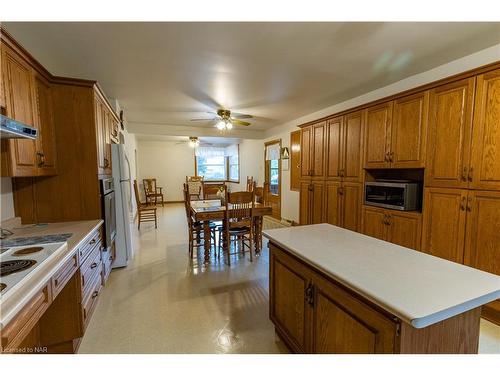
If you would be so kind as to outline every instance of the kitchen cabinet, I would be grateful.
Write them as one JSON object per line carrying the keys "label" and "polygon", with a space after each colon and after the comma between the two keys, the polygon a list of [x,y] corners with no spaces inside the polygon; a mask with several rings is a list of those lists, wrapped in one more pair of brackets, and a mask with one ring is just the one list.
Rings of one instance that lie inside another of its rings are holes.
{"label": "kitchen cabinet", "polygon": [[421,214],[417,212],[406,212],[386,209],[370,206],[363,206],[362,223],[362,233],[383,240],[402,246],[416,250],[420,250],[421,232]]}
{"label": "kitchen cabinet", "polygon": [[325,185],[325,201],[324,206],[325,217],[324,221],[333,225],[343,227],[350,230],[357,231],[360,229],[360,217],[361,197],[362,185],[359,183],[354,183],[346,182],[342,183],[335,181],[327,181]]}
{"label": "kitchen cabinet", "polygon": [[2,81],[4,100],[4,111],[6,116],[38,129],[37,140],[21,139],[10,139],[2,140],[2,175],[12,177],[48,176],[57,174],[57,162],[53,115],[53,107],[50,83],[33,69],[23,57],[2,42],[1,46],[2,60]]}
{"label": "kitchen cabinet", "polygon": [[323,179],[325,172],[325,134],[326,122],[321,122],[305,128],[301,129],[301,178]]}
{"label": "kitchen cabinet", "polygon": [[464,246],[467,199],[467,190],[459,189],[437,188],[425,188],[424,193],[422,247],[422,251],[432,255],[453,261],[458,263],[462,263],[464,259]]}
{"label": "kitchen cabinet", "polygon": [[393,103],[394,102],[390,101],[366,109],[365,120],[366,127],[365,134],[365,151],[364,164],[365,168],[389,168],[390,164],[388,157],[390,150],[391,125],[392,121]]}
{"label": "kitchen cabinet", "polygon": [[425,186],[442,187],[467,188],[469,181],[469,166],[470,143],[472,124],[472,116],[475,78],[474,77],[436,87],[430,91],[430,98],[428,148],[425,175]]}
{"label": "kitchen cabinet", "polygon": [[324,181],[301,181],[300,188],[300,225],[320,223],[324,221],[323,214],[324,195],[325,185]]}
{"label": "kitchen cabinet", "polygon": [[271,244],[270,277],[270,319],[274,324],[278,333],[293,352],[304,353],[325,353],[346,354],[363,353],[367,354],[382,353],[393,353],[395,348],[396,323],[359,300],[345,290],[321,275],[313,269]]}
{"label": "kitchen cabinet", "polygon": [[425,159],[429,98],[429,92],[425,91],[404,97],[395,100],[371,107],[366,110],[366,137],[365,168],[423,168],[425,164]]}
{"label": "kitchen cabinet", "polygon": [[112,172],[112,168],[111,143],[118,143],[118,120],[115,115],[107,104],[101,93],[96,88],[94,95],[94,104],[97,145],[98,175],[110,175]]}
{"label": "kitchen cabinet", "polygon": [[469,187],[474,189],[495,190],[500,190],[500,68],[499,69],[477,76],[474,112],[471,163],[468,177],[469,183]]}
{"label": "kitchen cabinet", "polygon": [[37,176],[44,176],[55,175],[57,171],[56,138],[55,133],[55,126],[53,114],[53,105],[51,89],[49,82],[40,75],[36,75],[35,80],[36,103],[39,134],[36,143],[36,151],[38,159],[37,168]]}

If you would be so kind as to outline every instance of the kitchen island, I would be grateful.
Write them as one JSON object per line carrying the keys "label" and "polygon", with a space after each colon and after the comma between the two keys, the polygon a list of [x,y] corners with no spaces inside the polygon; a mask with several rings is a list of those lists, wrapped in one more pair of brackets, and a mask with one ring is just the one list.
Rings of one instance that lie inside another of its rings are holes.
{"label": "kitchen island", "polygon": [[266,230],[263,235],[269,239],[270,257],[270,316],[278,334],[293,352],[304,353],[477,353],[478,348],[480,315],[481,306],[500,298],[500,277],[481,271],[328,224],[304,226]]}

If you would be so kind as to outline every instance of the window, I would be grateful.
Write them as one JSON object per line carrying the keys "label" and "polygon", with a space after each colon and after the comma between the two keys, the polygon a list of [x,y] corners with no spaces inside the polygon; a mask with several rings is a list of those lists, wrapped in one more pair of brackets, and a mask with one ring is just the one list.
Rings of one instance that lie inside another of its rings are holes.
{"label": "window", "polygon": [[270,186],[269,184],[270,192],[271,194],[278,195],[279,183],[279,160],[270,160]]}
{"label": "window", "polygon": [[199,156],[197,158],[197,168],[196,175],[200,176],[204,176],[204,180],[226,180],[226,157],[222,156],[213,156],[209,157]]}
{"label": "window", "polygon": [[239,182],[239,150],[238,145],[231,145],[226,147],[210,147],[200,146],[195,150],[196,166],[196,176],[204,176],[205,181],[224,181]]}

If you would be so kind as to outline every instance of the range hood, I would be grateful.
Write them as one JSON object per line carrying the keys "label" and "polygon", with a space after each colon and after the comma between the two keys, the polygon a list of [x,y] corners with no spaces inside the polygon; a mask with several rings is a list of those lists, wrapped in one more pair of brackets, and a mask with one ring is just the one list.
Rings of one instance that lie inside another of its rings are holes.
{"label": "range hood", "polygon": [[3,115],[0,115],[0,138],[24,138],[33,140],[37,138],[37,129],[34,128],[9,118]]}

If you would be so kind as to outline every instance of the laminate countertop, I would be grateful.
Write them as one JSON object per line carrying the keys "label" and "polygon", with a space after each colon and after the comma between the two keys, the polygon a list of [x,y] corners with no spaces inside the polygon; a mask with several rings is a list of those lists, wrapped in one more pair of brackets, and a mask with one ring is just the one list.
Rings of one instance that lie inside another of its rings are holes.
{"label": "laminate countertop", "polygon": [[[54,223],[35,225],[15,225],[9,226],[9,228],[14,234],[3,240],[0,244],[6,247],[15,245],[16,241],[23,237],[40,237],[66,234],[61,238],[66,239],[62,244],[59,249],[43,262],[40,266],[35,268],[17,284],[15,289],[1,296],[0,301],[0,328],[5,327],[10,321],[54,274],[62,265],[74,255],[80,245],[98,228],[102,225],[103,220],[89,220],[85,221],[81,221]],[[60,238],[58,236],[52,238]]]}
{"label": "laminate countertop", "polygon": [[328,224],[318,224],[266,230],[262,234],[272,242],[320,270],[337,281],[416,328],[422,328],[470,310],[500,298],[500,277],[489,273],[400,246]]}

